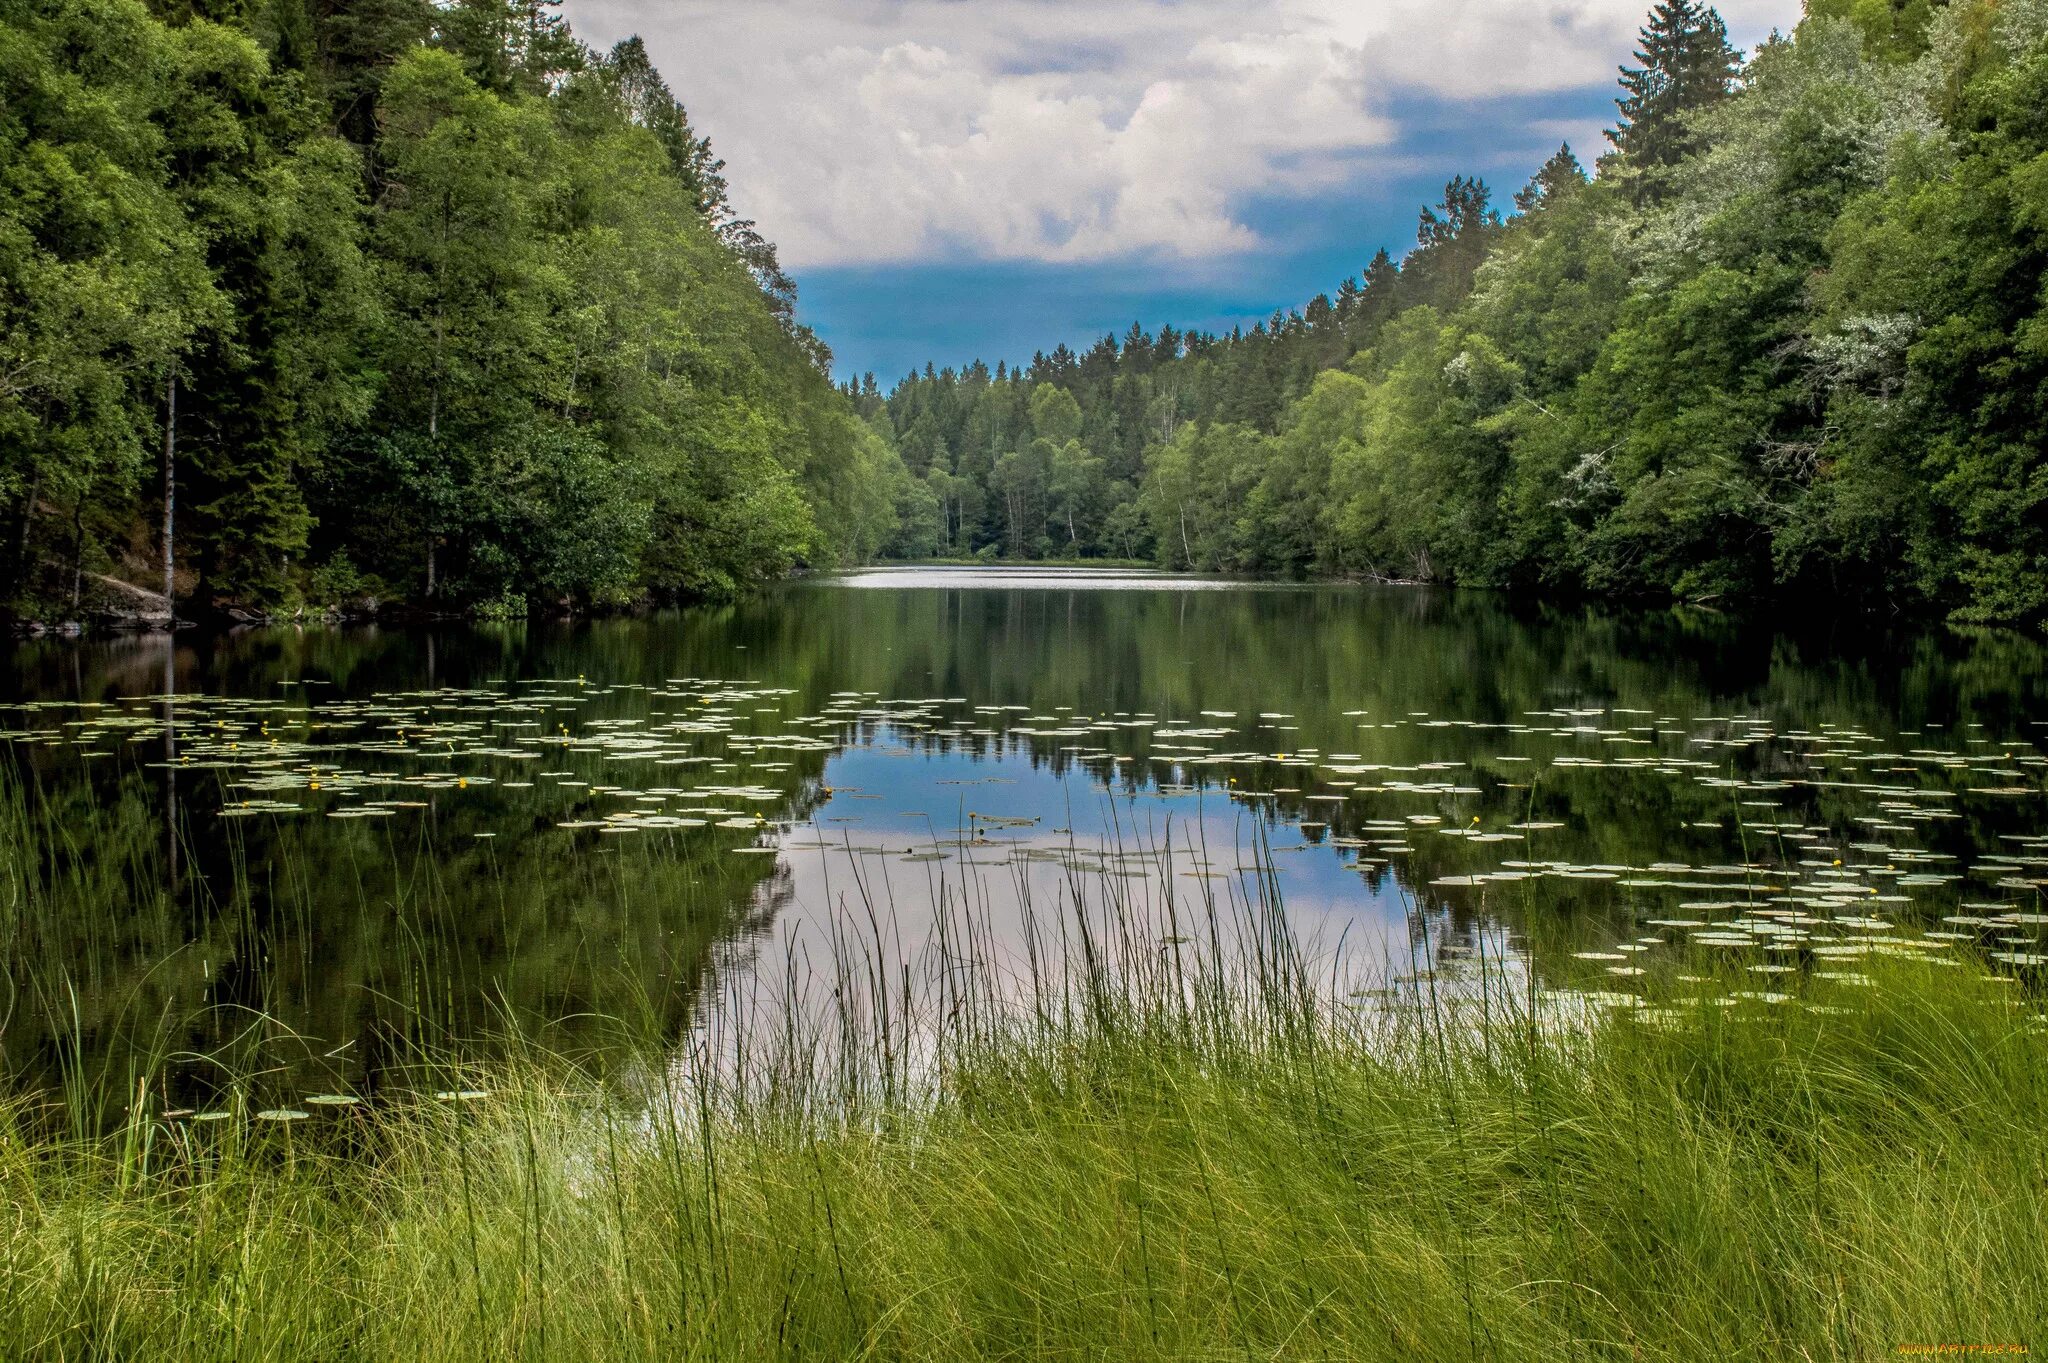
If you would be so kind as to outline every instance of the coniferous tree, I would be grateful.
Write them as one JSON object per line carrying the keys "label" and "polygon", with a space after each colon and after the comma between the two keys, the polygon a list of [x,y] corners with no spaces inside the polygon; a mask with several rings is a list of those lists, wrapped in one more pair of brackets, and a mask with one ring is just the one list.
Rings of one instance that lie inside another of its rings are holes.
{"label": "coniferous tree", "polygon": [[643,40],[636,34],[617,43],[607,56],[604,67],[616,87],[618,100],[633,123],[653,133],[667,154],[674,174],[685,185],[702,217],[714,224],[731,215],[724,175],[725,162],[713,153],[709,139],[696,134],[683,107],[652,64]]}
{"label": "coniferous tree", "polygon": [[1698,146],[1698,138],[1687,117],[1727,97],[1740,64],[1739,54],[1728,43],[1725,24],[1716,9],[1693,0],[1658,0],[1640,34],[1639,67],[1620,67],[1621,98],[1616,101],[1620,116],[1617,127],[1608,134],[1618,154],[1640,169],[1673,166]]}
{"label": "coniferous tree", "polygon": [[374,148],[377,137],[375,114],[384,77],[401,54],[426,41],[433,31],[435,10],[432,0],[309,0],[319,82],[336,129],[345,140],[366,151]]}
{"label": "coniferous tree", "polygon": [[1586,172],[1566,142],[1544,164],[1526,185],[1512,197],[1517,211],[1524,214],[1533,212],[1555,201],[1563,195],[1587,183]]}
{"label": "coniferous tree", "polygon": [[1386,249],[1382,248],[1376,252],[1361,275],[1358,294],[1346,322],[1348,350],[1355,352],[1370,345],[1400,306],[1399,293],[1401,268]]}
{"label": "coniferous tree", "polygon": [[1402,270],[1403,291],[1410,303],[1422,303],[1441,308],[1453,306],[1465,297],[1500,225],[1500,215],[1490,207],[1490,189],[1477,177],[1456,176],[1446,184],[1441,204],[1420,210],[1416,248]]}
{"label": "coniferous tree", "polygon": [[[966,453],[942,494],[952,543],[983,554],[1152,553],[1165,567],[1358,574],[1729,602],[1808,592],[1885,607],[1913,600],[1972,620],[2048,623],[2048,507],[2039,331],[2048,217],[2039,108],[2048,107],[2048,32],[2036,8],[1960,0],[1945,14],[1918,0],[1828,0],[1794,36],[1764,45],[1730,91],[1734,62],[1717,16],[1697,2],[1659,4],[1623,93],[1624,125],[1596,183],[1565,146],[1537,169],[1502,222],[1479,181],[1458,176],[1419,218],[1416,245],[1401,262],[1385,251],[1330,295],[1217,334],[1131,331],[1073,351],[1061,345],[979,397],[949,371],[928,370],[886,397],[885,418],[908,446],[928,422]],[[1039,384],[1071,394],[1081,416],[1077,451],[1035,432],[1029,416]],[[1900,80],[1895,29],[1910,30],[1918,66]],[[1084,454],[1109,461],[1098,482]]]}
{"label": "coniferous tree", "polygon": [[559,0],[453,0],[440,7],[435,21],[443,46],[461,56],[468,76],[482,89],[501,96],[511,94],[546,95],[586,64],[589,54],[574,38],[559,11]]}

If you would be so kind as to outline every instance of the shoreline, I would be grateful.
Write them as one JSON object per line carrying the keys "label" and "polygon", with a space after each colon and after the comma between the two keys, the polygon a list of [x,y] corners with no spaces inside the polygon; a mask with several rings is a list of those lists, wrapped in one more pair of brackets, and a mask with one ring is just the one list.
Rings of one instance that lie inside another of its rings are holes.
{"label": "shoreline", "polygon": [[[1772,598],[1740,603],[1584,593],[1547,594],[1518,588],[1375,576],[1304,576],[1210,572],[1165,568],[1148,561],[1121,559],[967,559],[887,559],[850,567],[800,571],[736,594],[749,597],[785,584],[861,575],[911,574],[921,570],[1016,576],[1102,573],[1134,578],[1191,579],[1218,586],[1400,588],[1423,589],[1450,595],[1476,594],[1534,608],[1592,608],[1623,616],[1677,611],[1783,627],[1784,600]],[[509,611],[503,601],[481,601],[461,609],[431,609],[412,602],[368,600],[350,604],[272,613],[230,602],[198,618],[179,617],[172,625],[162,608],[122,611],[103,604],[95,609],[37,617],[20,616],[0,608],[0,639],[81,639],[166,632],[229,633],[241,630],[291,626],[342,628],[365,625],[413,626],[636,617],[735,598],[709,596],[674,600],[641,599],[628,604],[593,608],[566,602]],[[1937,612],[1845,610],[1824,623],[1866,632],[1903,628],[1917,632],[1947,631],[2040,640],[2043,633],[2018,626],[1952,619]],[[121,582],[124,590],[161,601],[161,595]]]}
{"label": "shoreline", "polygon": [[[1301,1027],[1256,1007],[1214,1016],[1117,997],[1048,1031],[962,1042],[946,1087],[923,1101],[883,1088],[838,1095],[814,1066],[782,1097],[748,1095],[655,1066],[635,1089],[546,1058],[451,1076],[448,1090],[414,1101],[226,1114],[215,1123],[137,1113],[113,1138],[7,1141],[0,1171],[17,1194],[8,1291],[14,1341],[86,1338],[125,1358],[186,1357],[229,1340],[324,1357],[1096,1357],[1595,1358],[1673,1363],[1696,1359],[1875,1358],[1914,1341],[1970,1340],[2016,1354],[2047,1344],[2042,1202],[2027,1195],[2048,1155],[2038,1022],[1965,973],[1889,962],[1865,990],[1816,983],[1811,1006],[1670,1007],[1607,1020],[1579,1044],[1503,1018],[1487,1036],[1438,1033],[1426,1016],[1389,1041]],[[0,1114],[20,1134],[27,1100],[15,1094]]]}

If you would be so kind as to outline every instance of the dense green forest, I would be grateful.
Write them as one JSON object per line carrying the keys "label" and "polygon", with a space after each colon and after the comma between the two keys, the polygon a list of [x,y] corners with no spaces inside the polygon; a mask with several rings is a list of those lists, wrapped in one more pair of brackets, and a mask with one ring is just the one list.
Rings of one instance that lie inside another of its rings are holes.
{"label": "dense green forest", "polygon": [[2025,0],[1811,0],[1800,27],[1741,60],[1715,11],[1690,0],[1660,0],[1622,77],[1617,125],[1593,175],[1565,148],[1504,205],[1477,178],[1454,177],[1402,261],[1382,252],[1336,292],[1227,337],[1134,327],[1077,355],[1064,346],[1019,368],[925,369],[882,393],[871,377],[846,389],[919,481],[899,486],[894,555],[1149,557],[1174,568],[1382,577],[1709,602],[1803,601],[1811,608],[1933,609],[1964,619],[2041,625],[2048,609],[2048,3]]}
{"label": "dense green forest", "polygon": [[1812,0],[1804,23],[1743,59],[1697,0],[1659,0],[1622,82],[1612,144],[1590,170],[1565,147],[1505,204],[1478,177],[1455,176],[1399,261],[1383,250],[1333,293],[1226,336],[1133,326],[1086,349],[835,387],[771,246],[730,207],[719,162],[634,40],[594,53],[540,0],[0,0],[0,606],[35,619],[150,602],[119,584],[172,585],[186,615],[396,600],[446,609],[596,606],[727,593],[803,566],[935,555],[1149,558],[1169,567],[1397,579],[1729,603],[1791,598],[2039,626],[2048,612],[2048,2],[2030,0]]}
{"label": "dense green forest", "polygon": [[892,525],[893,450],[829,381],[827,352],[793,317],[793,288],[768,243],[729,207],[720,165],[634,39],[602,54],[579,44],[546,0],[0,0],[0,605],[31,618],[149,602],[117,583],[174,584],[182,613],[268,612],[375,597],[452,607],[609,603],[730,591],[808,563],[868,558]]}

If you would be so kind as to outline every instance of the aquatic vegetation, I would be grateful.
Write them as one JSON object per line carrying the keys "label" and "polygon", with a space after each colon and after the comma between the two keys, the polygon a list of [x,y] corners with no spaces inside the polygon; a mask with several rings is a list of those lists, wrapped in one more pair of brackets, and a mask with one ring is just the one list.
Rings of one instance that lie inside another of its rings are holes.
{"label": "aquatic vegetation", "polygon": [[[854,620],[832,667],[707,636],[725,670],[607,666],[601,650],[470,671],[455,687],[295,667],[219,692],[150,685],[0,708],[16,952],[11,968],[21,1014],[1,1039],[21,1084],[128,1092],[149,1077],[164,1108],[210,1109],[232,1075],[264,1070],[279,1087],[256,1106],[284,1110],[319,1092],[358,1093],[428,1053],[488,1054],[508,1024],[580,1054],[615,1046],[619,1030],[675,1037],[709,988],[750,970],[769,989],[796,957],[833,938],[848,889],[864,886],[898,912],[913,957],[953,906],[975,904],[995,945],[1022,960],[1017,905],[1112,882],[1133,902],[1164,904],[1175,884],[1246,903],[1267,879],[1314,950],[1345,942],[1348,971],[1456,975],[1481,953],[1521,960],[1546,988],[1637,998],[1701,949],[1754,985],[1914,953],[2025,975],[2048,953],[2042,730],[2026,719],[1884,722],[1880,712],[1645,689],[1642,704],[1560,698],[1414,708],[1422,691],[1399,674],[1336,699],[1221,669],[1198,691],[1077,684],[1047,673],[1028,694],[933,682],[916,663],[933,636],[885,623],[917,596],[827,588],[783,602],[826,634]],[[1209,585],[1185,598],[1237,636],[1244,599],[1278,621],[1317,594],[1233,593]],[[1115,609],[1142,624],[1170,594],[1124,591]],[[963,648],[1003,637],[978,627]]]}
{"label": "aquatic vegetation", "polygon": [[2042,1209],[2048,834],[2037,655],[1905,645],[1848,678],[1759,642],[1735,685],[1691,679],[1700,639],[1507,620],[1461,599],[1298,592],[885,592],[812,585],[757,606],[577,629],[362,636],[250,633],[200,651],[151,643],[27,650],[0,720],[0,928],[9,940],[0,1169],[10,1208],[0,1328],[24,1355],[217,1356],[1124,1356],[1864,1358],[1922,1338],[2042,1342]]}
{"label": "aquatic vegetation", "polygon": [[[18,1101],[0,1157],[14,1212],[0,1294],[0,1329],[24,1357],[69,1357],[80,1338],[124,1358],[306,1353],[324,1357],[983,1357],[1004,1353],[1137,1357],[1749,1359],[1878,1357],[1901,1341],[1955,1337],[2037,1348],[2048,1312],[2048,1204],[2028,1193],[2048,1171],[2048,1041],[2038,1004],[1969,971],[1933,971],[1921,957],[1874,959],[1870,990],[1818,979],[1790,991],[1753,989],[1699,959],[1701,993],[1542,995],[1497,966],[1460,1005],[1419,975],[1347,1010],[1300,957],[1200,929],[1168,968],[1090,972],[1080,942],[1045,963],[1030,1007],[989,992],[993,963],[967,946],[946,1008],[892,1013],[848,992],[821,1030],[782,1028],[788,1008],[757,999],[748,1027],[706,1033],[604,1079],[530,1046],[473,1073],[489,1084],[290,1112],[134,1114],[107,1140],[21,1139]],[[904,1080],[905,1031],[916,1030],[944,1061]],[[887,967],[866,945],[841,943],[834,970]]]}

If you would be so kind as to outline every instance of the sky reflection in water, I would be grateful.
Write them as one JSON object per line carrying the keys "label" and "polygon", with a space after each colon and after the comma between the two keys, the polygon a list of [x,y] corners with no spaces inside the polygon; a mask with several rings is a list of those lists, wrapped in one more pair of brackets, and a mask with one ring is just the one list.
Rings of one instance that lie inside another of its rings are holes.
{"label": "sky reflection in water", "polygon": [[864,883],[891,904],[890,952],[917,956],[948,886],[974,902],[998,945],[1017,948],[1017,899],[1058,915],[1061,894],[1092,883],[1164,905],[1157,861],[1114,856],[1173,843],[1168,880],[1182,900],[1256,898],[1253,848],[1265,848],[1290,919],[1308,942],[1375,970],[1446,970],[1509,941],[1545,983],[1625,997],[1657,955],[1682,942],[1728,951],[1774,997],[1808,971],[1848,974],[1868,954],[1970,954],[2023,977],[2043,965],[2041,885],[2048,872],[2041,741],[2048,673],[2040,646],[2005,635],[1769,633],[1716,616],[1533,609],[1478,594],[1189,582],[1126,574],[916,569],[794,585],[752,601],[640,619],[436,630],[254,631],[222,638],[22,644],[0,683],[18,797],[13,864],[34,870],[11,925],[16,1012],[0,1046],[26,1083],[173,1054],[195,1093],[224,1074],[269,1070],[279,1084],[376,1090],[437,1041],[520,1027],[565,1050],[601,1050],[614,1016],[677,1039],[689,1033],[705,981],[785,968],[793,945],[830,938]]}

